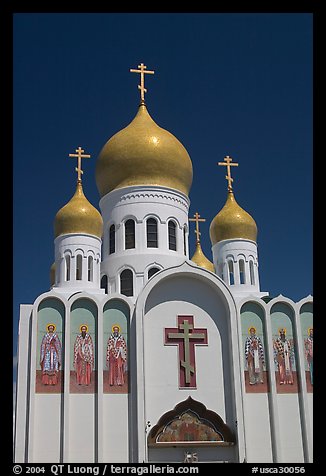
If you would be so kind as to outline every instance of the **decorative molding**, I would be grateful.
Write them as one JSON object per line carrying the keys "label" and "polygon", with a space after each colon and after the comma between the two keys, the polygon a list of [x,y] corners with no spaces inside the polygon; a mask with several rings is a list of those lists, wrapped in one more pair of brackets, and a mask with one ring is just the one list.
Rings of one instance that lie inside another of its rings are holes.
{"label": "decorative molding", "polygon": [[181,204],[187,211],[189,207],[189,204],[184,200],[178,197],[166,194],[160,193],[136,192],[138,193],[129,193],[120,197],[119,203],[125,201],[129,200],[142,199],[149,199],[168,200],[177,203]]}

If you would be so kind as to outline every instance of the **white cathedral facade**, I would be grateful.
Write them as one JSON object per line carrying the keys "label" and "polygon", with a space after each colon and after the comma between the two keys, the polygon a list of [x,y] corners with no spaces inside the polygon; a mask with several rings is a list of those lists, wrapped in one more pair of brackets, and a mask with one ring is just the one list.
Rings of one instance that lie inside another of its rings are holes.
{"label": "white cathedral facade", "polygon": [[144,65],[140,64],[141,102],[134,120],[106,142],[96,162],[96,181],[100,196],[100,212],[89,203],[82,190],[81,163],[85,151],[79,147],[73,155],[78,159],[76,192],[68,203],[58,211],[54,223],[54,263],[51,269],[51,288],[30,304],[20,305],[16,421],[14,449],[16,463],[173,462],[270,462],[289,463],[312,462],[313,380],[313,305],[311,295],[296,303],[281,295],[272,299],[260,289],[257,244],[257,227],[254,220],[235,200],[231,175],[232,158],[225,157],[228,183],[226,203],[211,222],[212,262],[205,257],[200,246],[199,215],[195,214],[197,241],[195,254],[189,258],[189,193],[192,181],[192,163],[186,149],[174,135],[158,126],[149,114],[144,99]]}

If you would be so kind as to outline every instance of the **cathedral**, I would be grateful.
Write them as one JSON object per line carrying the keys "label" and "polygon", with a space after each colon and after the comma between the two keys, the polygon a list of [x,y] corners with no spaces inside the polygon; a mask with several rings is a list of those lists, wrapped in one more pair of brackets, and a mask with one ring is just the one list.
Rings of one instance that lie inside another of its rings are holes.
{"label": "cathedral", "polygon": [[[96,163],[95,178],[100,198],[98,211],[85,197],[82,181],[82,160],[91,156],[80,145],[68,156],[76,158],[77,183],[71,199],[54,216],[54,262],[50,271],[50,289],[37,297],[34,303],[20,305],[14,456],[16,463],[119,463],[176,462],[297,463],[312,462],[313,382],[313,305],[311,295],[295,302],[281,295],[273,298],[260,288],[256,221],[236,202],[232,173],[237,164],[229,155],[218,163],[226,174],[225,202],[210,223],[212,260],[207,259],[201,247],[199,226],[204,220],[197,212],[189,218],[189,194],[193,178],[192,162],[184,145],[170,132],[160,127],[150,115],[145,102],[145,78],[152,73],[142,62],[134,71],[139,79],[140,103],[133,121],[110,138],[105,138]],[[196,231],[196,252],[189,257],[189,226]]]}

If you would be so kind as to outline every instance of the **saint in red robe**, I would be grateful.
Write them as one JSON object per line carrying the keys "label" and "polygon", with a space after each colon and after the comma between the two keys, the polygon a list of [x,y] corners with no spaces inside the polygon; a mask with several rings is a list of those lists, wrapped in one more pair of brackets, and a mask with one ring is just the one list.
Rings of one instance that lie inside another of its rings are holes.
{"label": "saint in red robe", "polygon": [[82,385],[90,385],[91,381],[91,374],[93,369],[94,361],[94,351],[92,339],[90,335],[86,332],[82,332],[81,334],[77,335],[74,346],[74,367],[76,372],[76,376],[77,384]]}

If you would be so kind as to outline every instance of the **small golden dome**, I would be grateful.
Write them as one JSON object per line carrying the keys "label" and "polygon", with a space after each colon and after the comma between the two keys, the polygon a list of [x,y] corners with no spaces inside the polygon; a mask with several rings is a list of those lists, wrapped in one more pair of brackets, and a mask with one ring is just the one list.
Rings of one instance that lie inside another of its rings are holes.
{"label": "small golden dome", "polygon": [[55,277],[56,265],[54,261],[52,265],[51,264],[50,273],[50,282],[51,288],[55,283]]}
{"label": "small golden dome", "polygon": [[192,182],[193,173],[191,160],[185,148],[174,135],[157,125],[148,113],[146,106],[142,103],[139,107],[137,114],[130,124],[110,138],[100,152],[96,166],[96,183],[101,197],[113,190],[124,187],[135,185],[151,185],[164,186],[178,190],[188,195]]}
{"label": "small golden dome", "polygon": [[196,249],[194,254],[191,259],[194,262],[199,266],[213,272],[215,272],[214,264],[209,260],[208,259],[204,254],[201,247],[200,241],[197,241],[196,245]]}
{"label": "small golden dome", "polygon": [[55,237],[65,234],[74,233],[84,233],[97,236],[101,239],[103,227],[103,221],[101,215],[97,209],[91,205],[91,204],[84,195],[81,182],[77,180],[76,192],[69,202],[57,212],[54,223],[54,227]]}
{"label": "small golden dome", "polygon": [[257,236],[257,227],[255,222],[251,215],[241,208],[237,203],[234,196],[233,191],[228,191],[228,195],[226,203],[219,213],[213,219],[210,226],[210,237],[212,245],[216,244],[218,242],[223,240],[235,238],[252,240],[256,242]]}

